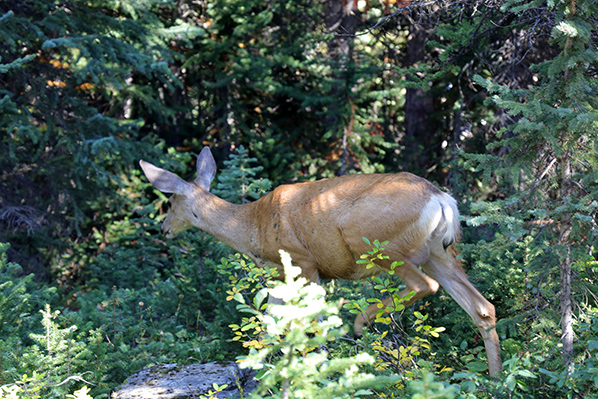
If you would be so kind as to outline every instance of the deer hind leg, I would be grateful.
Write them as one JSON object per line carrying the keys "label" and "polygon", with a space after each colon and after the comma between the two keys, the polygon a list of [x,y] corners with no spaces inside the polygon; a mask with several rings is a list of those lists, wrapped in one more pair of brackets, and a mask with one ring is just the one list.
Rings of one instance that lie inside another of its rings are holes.
{"label": "deer hind leg", "polygon": [[[415,294],[409,300],[402,303],[406,306],[428,295],[436,292],[439,287],[439,283],[422,272],[415,265],[405,260],[403,264],[395,268],[395,274],[406,284],[406,288],[397,295],[402,298],[406,296],[414,290]],[[377,304],[372,304],[362,313],[358,315],[354,323],[354,333],[359,336],[363,334],[363,328],[374,320],[379,310]],[[392,296],[381,301],[385,307],[392,303]]]}
{"label": "deer hind leg", "polygon": [[487,354],[489,366],[489,374],[493,376],[502,371],[499,340],[495,327],[496,322],[495,309],[493,305],[482,296],[476,288],[472,285],[467,276],[456,259],[445,251],[446,256],[440,256],[432,255],[428,261],[422,266],[424,270],[442,286],[449,294],[470,316],[478,328],[483,338]]}

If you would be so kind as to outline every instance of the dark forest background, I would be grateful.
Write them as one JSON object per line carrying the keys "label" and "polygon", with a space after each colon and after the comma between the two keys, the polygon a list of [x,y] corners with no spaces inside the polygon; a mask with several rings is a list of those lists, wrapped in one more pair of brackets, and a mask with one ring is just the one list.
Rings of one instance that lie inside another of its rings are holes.
{"label": "dark forest background", "polygon": [[[431,315],[427,322],[447,328],[426,352],[392,358],[394,341],[385,343],[384,325],[374,328],[371,336],[337,345],[335,353],[368,350],[380,359],[373,373],[400,373],[403,383],[370,392],[371,397],[410,397],[424,370],[433,370],[441,397],[594,397],[598,390],[597,226],[598,194],[598,2],[591,0],[465,0],[461,1],[341,0],[152,0],[92,1],[0,0],[0,387],[19,390],[15,397],[63,397],[86,384],[95,398],[105,397],[132,373],[149,365],[234,359],[247,351],[227,326],[242,320],[233,302],[226,299],[231,279],[222,270],[230,250],[208,235],[194,230],[166,242],[158,228],[168,209],[167,198],[148,183],[137,165],[142,158],[191,180],[196,156],[204,146],[210,146],[220,169],[213,190],[236,203],[256,198],[239,192],[241,185],[273,186],[346,174],[410,171],[434,182],[457,197],[463,218],[462,260],[470,279],[496,307],[506,372],[497,380],[485,377],[483,344],[468,316],[442,291],[403,313],[401,339],[414,343],[413,309]],[[373,294],[370,282],[326,282],[330,297],[360,298]],[[345,324],[350,327],[352,316],[344,311]]]}

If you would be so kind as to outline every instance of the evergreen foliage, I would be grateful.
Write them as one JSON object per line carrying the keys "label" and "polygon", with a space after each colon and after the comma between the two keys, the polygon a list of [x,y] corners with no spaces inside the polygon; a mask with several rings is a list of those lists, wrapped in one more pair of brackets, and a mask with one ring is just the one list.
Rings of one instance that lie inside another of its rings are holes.
{"label": "evergreen foliage", "polygon": [[[42,263],[50,265],[66,251],[76,251],[68,240],[72,236],[87,236],[94,230],[103,231],[103,215],[113,213],[119,214],[133,203],[120,189],[128,183],[123,178],[141,155],[156,152],[152,148],[153,141],[139,135],[140,119],[133,119],[123,107],[133,93],[151,90],[148,85],[136,86],[130,81],[133,72],[150,81],[176,83],[165,61],[172,60],[172,54],[160,44],[161,37],[153,33],[157,21],[149,10],[142,15],[132,8],[116,9],[112,15],[107,7],[119,7],[112,3],[71,2],[68,6],[45,1],[7,1],[0,3],[0,33],[4,40],[0,55],[5,66],[0,76],[2,103],[0,118],[0,167],[3,172],[0,198],[4,221],[10,214],[8,230],[2,232],[3,240],[11,237],[10,232],[26,232],[28,236],[19,238],[19,260],[27,269],[42,272]],[[145,95],[144,109],[154,109],[159,96],[155,93]],[[29,250],[20,249],[28,244]]]}
{"label": "evergreen foliage", "polygon": [[267,179],[257,179],[255,175],[263,170],[262,166],[252,167],[248,163],[256,162],[258,158],[252,158],[248,157],[248,152],[242,145],[236,150],[236,154],[231,153],[229,160],[223,161],[226,167],[218,177],[218,181],[217,188],[213,190],[213,193],[230,202],[237,203],[245,203],[249,200],[257,200],[271,188],[271,182]]}
{"label": "evergreen foliage", "polygon": [[[521,265],[518,272],[526,283],[518,289],[511,285],[512,292],[529,290],[515,300],[512,296],[504,296],[503,300],[510,300],[514,304],[507,316],[522,320],[520,331],[508,331],[509,336],[526,335],[525,329],[530,329],[545,341],[533,351],[547,359],[548,368],[569,374],[574,368],[573,363],[584,362],[588,354],[575,349],[573,336],[578,329],[575,319],[584,319],[587,312],[593,313],[594,305],[578,307],[574,304],[596,294],[592,284],[595,262],[597,194],[595,160],[598,118],[596,97],[598,82],[594,72],[598,63],[594,14],[597,10],[595,1],[556,2],[548,6],[556,20],[551,34],[552,42],[560,51],[554,58],[535,65],[532,69],[539,83],[528,88],[515,90],[482,78],[477,80],[492,93],[491,101],[509,112],[516,122],[498,132],[496,141],[489,145],[490,150],[503,149],[500,153],[468,156],[484,174],[487,182],[493,179],[506,194],[505,198],[480,205],[474,209],[480,215],[469,220],[475,226],[497,223],[498,231],[481,260],[507,253],[512,264]],[[558,346],[563,357],[560,367],[556,352],[549,349],[551,345]],[[515,8],[517,13],[524,13],[536,6],[531,4]],[[500,266],[491,260],[493,267],[502,267],[505,271],[514,269],[509,263]],[[569,388],[580,394],[586,389],[572,384]],[[549,305],[558,298],[559,309]]]}
{"label": "evergreen foliage", "polygon": [[[505,371],[497,380],[485,378],[483,348],[469,318],[442,291],[405,310],[397,299],[392,315],[382,314],[361,341],[343,337],[327,341],[327,350],[303,357],[285,348],[308,375],[307,358],[322,367],[353,362],[359,354],[368,353],[374,360],[359,369],[378,377],[401,371],[402,379],[390,388],[371,389],[371,397],[593,397],[597,393],[596,360],[598,345],[596,274],[598,111],[596,0],[541,1],[343,2],[343,17],[352,16],[355,25],[350,32],[332,20],[330,2],[298,1],[219,0],[93,1],[7,0],[0,2],[0,388],[0,398],[103,397],[135,371],[156,363],[210,361],[245,356],[249,347],[260,352],[259,331],[242,330],[243,316],[226,296],[252,303],[267,278],[239,254],[225,260],[230,249],[204,233],[188,232],[168,243],[158,234],[169,200],[146,181],[137,167],[140,157],[182,174],[194,171],[192,154],[209,144],[223,169],[214,192],[233,202],[252,201],[273,185],[341,174],[410,170],[452,188],[467,222],[463,230],[462,260],[472,281],[497,308]],[[349,299],[350,305],[337,312],[348,326],[359,308],[399,291],[402,284],[389,274],[362,282],[324,282],[330,300]],[[273,367],[271,391],[284,387],[284,361],[270,353],[264,364]],[[305,381],[305,387],[339,390],[340,369],[324,381]],[[322,336],[315,332],[300,338],[314,349]],[[297,337],[282,334],[277,344],[280,349]],[[337,324],[330,326],[328,338],[341,334]],[[365,254],[364,262],[384,253],[380,252]],[[338,56],[339,42],[348,52]]]}

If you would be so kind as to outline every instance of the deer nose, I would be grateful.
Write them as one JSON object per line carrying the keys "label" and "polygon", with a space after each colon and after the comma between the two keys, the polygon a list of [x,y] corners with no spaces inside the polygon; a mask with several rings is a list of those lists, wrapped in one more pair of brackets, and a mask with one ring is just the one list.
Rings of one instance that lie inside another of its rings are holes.
{"label": "deer nose", "polygon": [[162,224],[161,230],[162,234],[167,238],[171,238],[172,235],[170,229],[163,225]]}

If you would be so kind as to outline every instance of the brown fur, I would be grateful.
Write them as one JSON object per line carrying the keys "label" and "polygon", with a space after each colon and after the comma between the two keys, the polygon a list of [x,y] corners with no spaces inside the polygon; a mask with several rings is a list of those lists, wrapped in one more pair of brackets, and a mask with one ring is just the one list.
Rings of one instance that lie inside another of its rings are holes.
{"label": "brown fur", "polygon": [[[391,261],[404,261],[395,271],[408,287],[398,295],[404,296],[415,290],[408,304],[436,292],[441,284],[473,319],[484,339],[488,355],[490,375],[494,375],[502,369],[498,337],[494,328],[496,320],[493,307],[470,283],[457,259],[454,245],[460,234],[456,201],[426,180],[409,173],[344,176],[312,182],[280,186],[257,201],[242,205],[228,203],[209,192],[209,183],[215,175],[215,164],[208,149],[204,148],[198,159],[198,179],[188,184],[173,174],[142,161],[141,165],[149,180],[161,191],[175,193],[171,199],[171,209],[161,228],[169,238],[193,226],[211,234],[236,250],[248,255],[260,266],[276,267],[282,272],[279,250],[283,249],[291,255],[294,264],[301,267],[303,276],[317,284],[321,278],[334,278],[350,280],[361,279],[389,269]],[[378,262],[379,269],[367,269],[355,261],[371,248],[363,241],[362,236],[372,240],[389,241],[384,250],[391,260]],[[355,320],[354,330],[358,334],[375,318],[378,308],[373,305]],[[427,275],[419,269],[420,264]]]}

